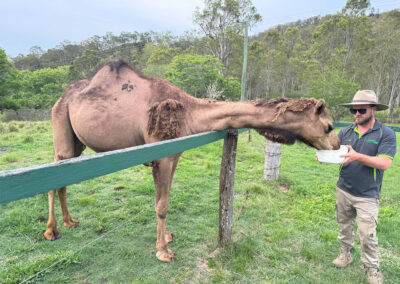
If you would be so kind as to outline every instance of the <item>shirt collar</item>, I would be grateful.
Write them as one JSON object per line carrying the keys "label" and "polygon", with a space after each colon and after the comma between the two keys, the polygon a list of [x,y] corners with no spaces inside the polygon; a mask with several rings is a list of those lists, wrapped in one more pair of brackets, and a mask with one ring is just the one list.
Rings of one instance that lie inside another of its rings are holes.
{"label": "shirt collar", "polygon": [[[374,124],[368,131],[363,134],[365,134],[369,132],[374,131],[380,129],[382,125],[379,121],[375,119],[375,123]],[[361,138],[361,135],[358,130],[357,128],[357,124],[355,123],[353,123],[351,127],[353,131],[357,133]]]}

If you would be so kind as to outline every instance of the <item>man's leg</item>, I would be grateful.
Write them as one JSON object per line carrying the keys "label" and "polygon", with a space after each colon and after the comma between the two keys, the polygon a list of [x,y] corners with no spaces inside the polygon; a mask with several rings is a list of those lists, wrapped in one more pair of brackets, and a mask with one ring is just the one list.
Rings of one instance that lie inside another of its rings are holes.
{"label": "man's leg", "polygon": [[382,275],[379,269],[378,244],[378,239],[376,233],[376,228],[378,223],[379,203],[378,199],[372,198],[357,198],[355,205],[357,212],[357,220],[358,228],[357,232],[361,247],[362,254],[361,255],[361,261],[363,264],[366,271],[366,275],[370,283],[379,283],[382,279]]}
{"label": "man's leg", "polygon": [[356,214],[356,210],[352,205],[351,199],[351,195],[345,192],[339,188],[336,189],[337,196],[335,209],[339,226],[339,232],[338,239],[340,243],[340,250],[339,255],[333,262],[334,265],[338,267],[345,267],[353,261],[350,252],[354,245],[354,226]]}

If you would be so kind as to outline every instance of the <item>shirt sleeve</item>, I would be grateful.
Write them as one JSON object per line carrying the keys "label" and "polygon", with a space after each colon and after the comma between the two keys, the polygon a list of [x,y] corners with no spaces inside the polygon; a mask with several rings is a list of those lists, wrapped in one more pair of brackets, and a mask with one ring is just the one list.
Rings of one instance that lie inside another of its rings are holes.
{"label": "shirt sleeve", "polygon": [[384,156],[393,159],[395,155],[397,150],[396,148],[397,144],[396,139],[396,135],[394,131],[389,128],[382,128],[383,134],[382,132],[382,137],[378,147],[378,151],[377,156]]}

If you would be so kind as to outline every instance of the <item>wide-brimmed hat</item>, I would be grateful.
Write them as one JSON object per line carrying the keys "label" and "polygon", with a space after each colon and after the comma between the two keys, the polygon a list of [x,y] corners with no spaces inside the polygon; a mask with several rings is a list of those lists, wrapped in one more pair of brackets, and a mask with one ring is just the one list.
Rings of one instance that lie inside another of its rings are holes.
{"label": "wide-brimmed hat", "polygon": [[376,105],[377,112],[378,111],[388,109],[388,106],[383,104],[379,104],[378,101],[377,97],[374,91],[370,90],[359,90],[355,94],[351,103],[339,104],[340,106],[351,107],[355,105]]}

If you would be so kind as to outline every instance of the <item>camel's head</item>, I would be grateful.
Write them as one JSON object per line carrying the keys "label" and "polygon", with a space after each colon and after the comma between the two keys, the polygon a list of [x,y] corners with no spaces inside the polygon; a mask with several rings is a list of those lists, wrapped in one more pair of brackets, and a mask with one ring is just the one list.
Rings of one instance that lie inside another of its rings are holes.
{"label": "camel's head", "polygon": [[340,145],[339,139],[333,130],[333,126],[329,119],[327,109],[324,100],[320,100],[304,98],[298,99],[280,99],[272,102],[275,106],[275,116],[271,125],[265,128],[258,129],[259,133],[272,141],[284,144],[292,144],[297,140],[304,142],[306,144],[319,150],[328,150],[339,149]]}

